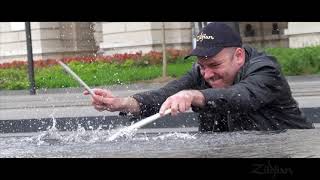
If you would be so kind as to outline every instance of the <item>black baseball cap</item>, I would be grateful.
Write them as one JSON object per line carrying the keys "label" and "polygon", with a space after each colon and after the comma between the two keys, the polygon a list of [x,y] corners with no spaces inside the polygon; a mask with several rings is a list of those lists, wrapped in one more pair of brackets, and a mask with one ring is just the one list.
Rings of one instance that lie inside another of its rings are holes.
{"label": "black baseball cap", "polygon": [[196,39],[196,48],[192,50],[192,51],[189,55],[185,57],[185,59],[191,56],[204,56],[202,57],[209,56],[214,56],[220,52],[223,48],[228,47],[241,47],[242,45],[242,41],[239,33],[235,32],[230,26],[221,22],[212,22],[214,23],[210,23],[202,29],[202,31],[197,34]]}

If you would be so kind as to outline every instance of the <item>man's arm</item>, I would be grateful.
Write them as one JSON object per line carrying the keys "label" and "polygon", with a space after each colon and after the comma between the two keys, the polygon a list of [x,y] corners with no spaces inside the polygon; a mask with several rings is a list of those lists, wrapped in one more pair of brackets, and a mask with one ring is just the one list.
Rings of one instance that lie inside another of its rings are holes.
{"label": "man's arm", "polygon": [[163,87],[159,89],[145,92],[136,94],[132,96],[133,98],[137,100],[140,107],[140,114],[143,116],[149,116],[159,112],[161,106],[163,102],[165,102],[167,98],[174,94],[178,93],[180,91],[184,90],[193,89],[199,82],[199,73],[198,75],[196,64],[194,64],[192,70],[182,77],[180,79],[169,82],[168,84]]}

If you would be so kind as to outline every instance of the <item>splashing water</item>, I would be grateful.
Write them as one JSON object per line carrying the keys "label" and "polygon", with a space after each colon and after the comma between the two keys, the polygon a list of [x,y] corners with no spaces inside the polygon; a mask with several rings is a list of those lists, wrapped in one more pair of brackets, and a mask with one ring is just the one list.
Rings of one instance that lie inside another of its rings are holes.
{"label": "splashing water", "polygon": [[111,132],[116,131],[114,130],[107,130],[101,131],[103,127],[99,127],[95,130],[86,131],[85,128],[80,126],[80,123],[76,131],[66,132],[62,132],[58,130],[56,126],[57,122],[53,114],[51,114],[52,122],[52,126],[48,128],[47,127],[47,131],[42,132],[38,135],[24,139],[28,142],[34,143],[39,146],[42,145],[46,144],[53,145],[59,144],[74,143],[94,143],[100,141],[105,141],[107,136],[109,136]]}
{"label": "splashing water", "polygon": [[[108,136],[108,141],[113,141],[117,139],[117,138],[121,138],[130,139],[137,133],[137,129],[136,128],[132,129],[131,127],[131,129],[129,128],[130,126],[126,127],[122,127],[118,128],[111,132],[109,138]],[[133,124],[132,122],[131,126]]]}
{"label": "splashing water", "polygon": [[0,142],[1,148],[0,153],[0,157],[98,157],[194,157],[270,157],[320,157],[320,132],[319,128],[307,130],[291,130],[280,132],[263,132],[247,131],[223,133],[200,133],[194,130],[179,132],[175,129],[163,131],[160,129],[140,129],[135,136],[124,138],[117,138],[117,141],[108,141],[108,138],[120,128],[118,127],[112,130],[86,130],[80,126],[76,131],[71,132],[57,131],[54,124],[50,129],[40,134],[33,135],[29,141],[26,141],[30,134],[14,135],[2,135]]}
{"label": "splashing water", "polygon": [[174,139],[182,139],[186,140],[191,139],[196,139],[196,134],[192,135],[191,135],[187,133],[181,133],[173,132],[175,133],[171,133],[162,135],[155,137],[151,138],[154,140],[160,140],[158,139],[162,140],[171,138]]}
{"label": "splashing water", "polygon": [[56,127],[56,120],[53,115],[52,113],[51,115],[52,121],[53,123],[51,127],[47,129],[48,130],[35,137],[30,138],[30,139],[32,142],[36,142],[37,145],[41,145],[46,142],[50,143],[56,143],[60,141],[58,140],[62,139],[62,136],[58,133],[58,129]]}
{"label": "splashing water", "polygon": [[[42,132],[35,136],[25,138],[22,140],[30,143],[35,144],[38,146],[45,145],[66,145],[72,143],[78,143],[91,144],[95,143],[127,141],[127,142],[134,141],[150,141],[148,136],[145,132],[143,136],[139,135],[138,137],[133,137],[138,133],[138,129],[133,129],[127,128],[130,126],[119,126],[113,129],[105,130],[101,126],[94,130],[87,130],[79,124],[76,131],[71,131],[67,132],[59,131],[56,126],[57,122],[52,113],[51,117],[52,119],[52,126],[47,129],[47,131]],[[187,140],[196,139],[195,135],[190,135],[187,133],[181,133],[173,132],[175,133],[170,133],[160,134],[159,132],[158,136],[154,136],[150,139],[155,141],[160,140],[162,141],[168,139],[178,139]]]}

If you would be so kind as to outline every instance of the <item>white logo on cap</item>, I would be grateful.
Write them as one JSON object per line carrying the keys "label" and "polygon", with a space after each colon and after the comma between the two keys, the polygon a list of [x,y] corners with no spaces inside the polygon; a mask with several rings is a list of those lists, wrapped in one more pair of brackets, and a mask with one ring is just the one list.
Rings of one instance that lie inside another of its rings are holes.
{"label": "white logo on cap", "polygon": [[204,35],[201,31],[201,34],[197,36],[196,40],[201,42],[202,41],[205,39],[212,39],[213,41],[214,37],[212,36],[207,36],[205,33]]}

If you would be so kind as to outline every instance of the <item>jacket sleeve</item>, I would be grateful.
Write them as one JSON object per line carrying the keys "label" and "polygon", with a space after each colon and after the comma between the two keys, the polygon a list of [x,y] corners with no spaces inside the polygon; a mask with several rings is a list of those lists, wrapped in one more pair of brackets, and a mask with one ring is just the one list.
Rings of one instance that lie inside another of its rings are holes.
{"label": "jacket sleeve", "polygon": [[243,113],[256,110],[265,105],[275,100],[281,93],[281,89],[286,87],[286,82],[283,78],[280,71],[276,66],[271,64],[266,66],[266,64],[262,65],[258,62],[250,68],[251,70],[247,72],[244,78],[240,82],[230,86],[232,87],[215,89],[213,88],[201,90],[204,95],[206,104],[205,108],[214,108],[220,112],[239,112]]}
{"label": "jacket sleeve", "polygon": [[192,70],[191,70],[185,75],[179,79],[170,82],[162,88],[155,90],[148,91],[141,93],[134,94],[132,97],[138,101],[140,108],[140,112],[141,116],[145,116],[144,117],[152,115],[158,112],[159,111],[161,106],[166,99],[172,95],[182,90],[187,89],[191,89],[196,86],[197,80],[197,75],[198,77],[197,71],[196,64],[194,64]]}

